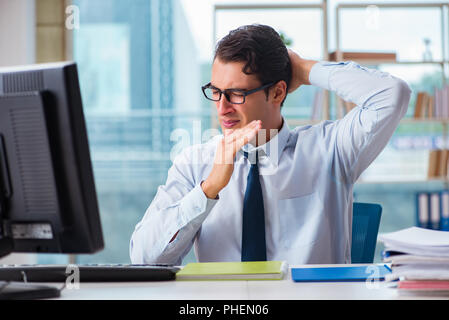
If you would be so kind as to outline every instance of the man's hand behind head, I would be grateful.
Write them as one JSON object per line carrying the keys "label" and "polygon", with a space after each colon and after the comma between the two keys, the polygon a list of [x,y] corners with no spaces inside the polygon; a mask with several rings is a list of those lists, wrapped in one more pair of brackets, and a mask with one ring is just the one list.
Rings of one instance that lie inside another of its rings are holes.
{"label": "man's hand behind head", "polygon": [[310,71],[312,67],[317,61],[304,59],[302,58],[295,52],[288,48],[288,52],[290,59],[292,67],[292,78],[290,83],[289,94],[297,89],[302,85],[310,85],[309,77]]}

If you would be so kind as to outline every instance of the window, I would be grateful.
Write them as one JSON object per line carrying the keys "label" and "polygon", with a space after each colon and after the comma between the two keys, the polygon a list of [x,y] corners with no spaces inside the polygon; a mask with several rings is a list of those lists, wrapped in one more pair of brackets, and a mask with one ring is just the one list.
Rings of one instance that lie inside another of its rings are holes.
{"label": "window", "polygon": [[[398,61],[418,61],[429,60],[440,61],[443,59],[442,46],[442,27],[441,9],[437,7],[433,8],[388,8],[373,6],[361,8],[346,8],[341,10],[340,15],[340,49],[343,51],[357,51],[363,49],[364,51],[385,52],[396,52]],[[427,52],[431,54],[426,57]]]}
{"label": "window", "polygon": [[[77,255],[77,263],[129,263],[129,241],[135,226],[141,219],[156,193],[158,186],[164,184],[174,151],[179,142],[175,130],[183,130],[192,138],[196,125],[201,125],[203,130],[210,127],[210,113],[204,111],[200,99],[200,64],[190,63],[195,55],[194,46],[183,46],[183,41],[190,41],[185,18],[177,1],[167,0],[152,1],[136,0],[129,2],[114,0],[75,0],[74,4],[80,8],[80,28],[74,31],[74,59],[78,64],[80,82],[84,106],[105,243],[105,249],[94,255]],[[182,45],[183,55],[177,51]]]}
{"label": "window", "polygon": [[[156,193],[158,186],[164,184],[173,158],[184,146],[204,142],[219,132],[209,129],[218,127],[215,106],[202,97],[201,86],[210,81],[210,70],[214,44],[211,39],[219,39],[232,29],[245,24],[259,23],[271,25],[290,41],[290,47],[305,58],[321,60],[325,49],[323,23],[324,15],[319,2],[308,8],[280,9],[270,2],[273,7],[246,9],[224,5],[217,7],[214,21],[212,16],[215,0],[201,1],[191,0],[135,0],[128,2],[116,0],[73,0],[73,4],[80,8],[80,28],[73,33],[73,56],[78,65],[80,81],[106,249],[94,255],[77,255],[77,263],[129,263],[129,240],[136,224],[141,219]],[[369,66],[386,71],[407,81],[413,90],[407,117],[412,117],[417,90],[432,93],[434,88],[443,86],[443,69],[438,62],[445,59],[445,55],[442,31],[447,29],[447,21],[442,21],[440,8],[382,8],[376,13],[372,10],[367,23],[367,8],[355,8],[340,11],[339,49],[346,51],[394,51],[404,64],[382,64]],[[440,123],[423,123],[403,122],[383,152],[363,174],[354,189],[356,201],[380,203],[384,208],[380,229],[381,233],[415,225],[414,193],[419,189],[436,190],[448,184],[440,181],[426,181],[426,175],[429,147],[442,145],[442,133],[447,129]],[[297,119],[310,120],[318,89],[312,86],[303,86],[286,98],[282,113],[288,120]],[[327,41],[334,42],[335,23],[335,6],[345,1],[328,0],[329,31],[333,34]],[[65,263],[65,257],[39,255],[39,263]],[[335,97],[330,95],[330,119],[337,118]],[[192,251],[182,263],[194,261]],[[434,62],[420,63],[426,57]],[[448,11],[446,6],[443,17],[447,20]],[[377,252],[374,260],[379,261],[380,257]],[[377,20],[369,20],[378,13]],[[411,181],[406,184],[399,181]]]}

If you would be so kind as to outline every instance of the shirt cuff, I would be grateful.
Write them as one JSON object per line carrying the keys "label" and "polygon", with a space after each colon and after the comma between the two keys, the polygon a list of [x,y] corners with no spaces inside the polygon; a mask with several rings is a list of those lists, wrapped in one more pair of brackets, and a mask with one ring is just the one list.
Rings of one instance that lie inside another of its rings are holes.
{"label": "shirt cuff", "polygon": [[188,193],[183,199],[180,205],[183,225],[187,224],[203,213],[209,212],[215,205],[218,201],[218,199],[211,199],[207,198],[202,189],[200,185],[198,185]]}
{"label": "shirt cuff", "polygon": [[334,66],[339,65],[343,65],[348,62],[335,62],[323,61],[319,61],[313,65],[309,73],[309,82],[313,85],[330,91],[329,79],[331,74],[334,69]]}

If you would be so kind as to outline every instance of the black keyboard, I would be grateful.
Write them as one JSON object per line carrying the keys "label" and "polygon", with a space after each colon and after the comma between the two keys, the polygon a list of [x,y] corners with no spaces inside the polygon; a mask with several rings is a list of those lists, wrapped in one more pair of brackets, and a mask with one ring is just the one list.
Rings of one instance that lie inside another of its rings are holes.
{"label": "black keyboard", "polygon": [[168,264],[94,264],[72,265],[0,265],[0,281],[42,282],[64,282],[68,281],[91,282],[123,282],[146,281],[157,281],[174,280],[176,277],[176,272],[181,268]]}

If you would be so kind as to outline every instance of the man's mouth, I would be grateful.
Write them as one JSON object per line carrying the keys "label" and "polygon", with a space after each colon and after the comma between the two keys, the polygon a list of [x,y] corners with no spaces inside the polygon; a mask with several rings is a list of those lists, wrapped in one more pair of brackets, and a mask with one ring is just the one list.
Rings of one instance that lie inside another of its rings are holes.
{"label": "man's mouth", "polygon": [[231,128],[236,125],[239,121],[240,120],[230,120],[228,121],[222,121],[224,127],[229,129],[230,128]]}

